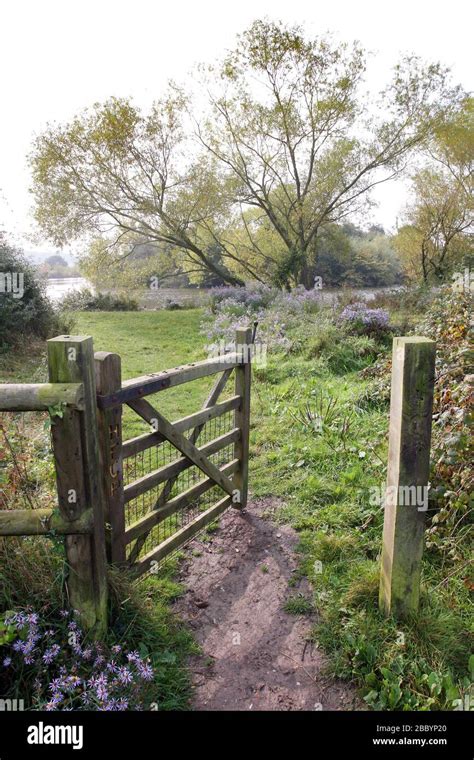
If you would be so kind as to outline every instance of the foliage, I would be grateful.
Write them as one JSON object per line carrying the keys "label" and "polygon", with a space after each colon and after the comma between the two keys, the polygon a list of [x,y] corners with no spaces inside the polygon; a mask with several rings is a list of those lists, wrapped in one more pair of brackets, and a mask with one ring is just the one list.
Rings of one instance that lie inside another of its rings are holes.
{"label": "foliage", "polygon": [[36,268],[40,276],[50,278],[66,278],[79,276],[79,271],[77,267],[73,266],[69,266],[68,262],[59,254],[55,254],[50,256],[41,264]]}
{"label": "foliage", "polygon": [[472,203],[467,203],[463,187],[449,174],[440,170],[424,169],[413,176],[414,201],[409,207],[405,215],[406,223],[399,231],[394,239],[394,245],[399,252],[408,277],[414,280],[439,284],[447,280],[456,268],[460,268],[465,257],[473,253],[472,241],[469,233],[472,229],[473,219]]}
{"label": "foliage", "polygon": [[473,227],[474,129],[473,111],[474,101],[473,97],[464,97],[457,106],[435,129],[426,148],[428,163],[413,176],[414,201],[408,205],[405,217],[406,224],[395,237],[394,243],[403,260],[407,274],[413,279],[422,279],[424,283],[446,281],[463,260],[467,261],[473,257],[472,232]]}
{"label": "foliage", "polygon": [[37,277],[33,268],[26,260],[20,251],[9,245],[4,235],[0,232],[0,275],[17,276],[23,278],[16,281],[20,292],[16,295],[2,285],[0,292],[0,350],[18,343],[26,337],[33,335],[43,338],[50,337],[55,333],[67,332],[46,296],[44,286]]}
{"label": "foliage", "polygon": [[400,283],[402,278],[401,265],[391,239],[383,230],[374,229],[363,232],[353,225],[346,224],[342,225],[330,224],[321,228],[317,237],[313,267],[315,274],[321,277],[325,287],[341,286],[360,287],[369,287],[392,286]]}
{"label": "foliage", "polygon": [[250,279],[287,287],[313,284],[317,239],[320,229],[366,207],[371,187],[402,173],[407,157],[426,143],[463,96],[459,88],[450,86],[448,72],[438,64],[424,65],[414,57],[402,59],[376,104],[384,106],[369,110],[368,98],[360,92],[365,70],[365,52],[357,45],[337,45],[328,37],[308,39],[301,28],[265,21],[255,21],[220,65],[208,71],[194,99],[174,84],[144,114],[128,98],[112,98],[83,112],[67,124],[50,126],[36,139],[31,156],[37,221],[44,234],[59,244],[81,237],[103,235],[102,252],[111,264],[128,258],[139,243],[159,245],[159,256],[169,261],[161,268],[199,278],[206,272],[216,281],[238,286]]}
{"label": "foliage", "polygon": [[340,315],[340,319],[347,327],[349,333],[360,335],[365,335],[377,337],[383,336],[390,332],[389,315],[386,310],[379,308],[371,308],[365,303],[358,302],[347,305],[342,311]]}
{"label": "foliage", "polygon": [[100,292],[94,293],[85,288],[77,291],[71,291],[62,299],[61,306],[62,310],[67,311],[137,311],[139,306],[137,301],[124,295],[105,294]]}
{"label": "foliage", "polygon": [[470,316],[472,312],[472,296],[468,292],[456,293],[449,288],[443,288],[428,312],[418,326],[417,331],[435,339],[437,344],[437,378],[435,388],[433,427],[433,469],[430,493],[430,500],[434,510],[427,536],[427,546],[451,562],[463,560],[465,543],[472,534],[474,499],[474,474],[472,470],[474,451],[470,432],[474,395],[474,377],[471,373],[473,357],[470,324]]}

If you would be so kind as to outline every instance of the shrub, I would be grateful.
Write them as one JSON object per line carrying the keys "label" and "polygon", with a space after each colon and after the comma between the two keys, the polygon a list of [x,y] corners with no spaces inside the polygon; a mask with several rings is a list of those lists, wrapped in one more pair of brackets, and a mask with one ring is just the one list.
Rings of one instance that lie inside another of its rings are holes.
{"label": "shrub", "polygon": [[[246,310],[256,312],[269,305],[278,291],[264,285],[244,287],[235,287],[225,286],[212,288],[210,295],[209,304],[211,312],[215,314],[219,310],[228,308],[232,305],[240,304]],[[225,302],[222,307],[222,302]]]}
{"label": "shrub", "polygon": [[340,320],[346,327],[350,333],[357,335],[364,335],[378,337],[385,336],[390,332],[389,315],[386,310],[379,308],[374,309],[368,307],[367,303],[358,302],[349,305],[344,308],[340,315]]}
{"label": "shrub", "polygon": [[[26,260],[20,251],[8,245],[4,236],[0,235],[0,274],[2,278],[0,284],[0,340],[4,348],[14,345],[23,337],[29,335],[34,335],[40,338],[46,338],[56,333],[68,332],[68,327],[63,325],[60,316],[56,313],[46,295],[43,283],[37,278],[34,269]],[[17,281],[18,289],[17,295],[9,291],[10,283],[4,278],[13,276],[20,276]]]}
{"label": "shrub", "polygon": [[164,309],[167,310],[179,310],[183,308],[179,303],[170,299],[166,299],[164,305]]}
{"label": "shrub", "polygon": [[67,311],[137,311],[139,308],[138,302],[125,296],[118,296],[98,292],[97,294],[92,293],[89,289],[83,289],[68,293],[63,300],[61,306],[62,310]]}

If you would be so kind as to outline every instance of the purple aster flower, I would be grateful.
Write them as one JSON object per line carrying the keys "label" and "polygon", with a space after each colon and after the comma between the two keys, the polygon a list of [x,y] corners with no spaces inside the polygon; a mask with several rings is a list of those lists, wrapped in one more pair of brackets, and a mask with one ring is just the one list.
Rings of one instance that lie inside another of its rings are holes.
{"label": "purple aster flower", "polygon": [[117,673],[119,681],[124,684],[133,683],[133,676],[130,670],[127,667],[123,666],[119,667]]}
{"label": "purple aster flower", "polygon": [[46,649],[44,653],[42,658],[45,664],[51,664],[60,652],[61,648],[58,644],[53,644],[50,648]]}
{"label": "purple aster flower", "polygon": [[137,666],[138,672],[140,676],[143,680],[152,680],[154,676],[154,672],[152,666],[147,663],[139,663]]}
{"label": "purple aster flower", "polygon": [[105,686],[101,685],[99,685],[96,690],[97,697],[102,701],[104,701],[108,699],[108,690]]}

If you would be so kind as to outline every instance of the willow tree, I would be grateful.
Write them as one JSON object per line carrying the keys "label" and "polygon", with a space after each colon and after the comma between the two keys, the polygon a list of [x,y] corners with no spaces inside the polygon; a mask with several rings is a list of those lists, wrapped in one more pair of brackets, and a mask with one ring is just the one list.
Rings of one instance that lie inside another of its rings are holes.
{"label": "willow tree", "polygon": [[244,282],[216,258],[214,239],[219,233],[222,218],[228,218],[232,201],[225,182],[221,183],[208,154],[199,149],[187,124],[186,100],[178,89],[171,87],[166,96],[155,102],[148,115],[141,113],[128,98],[112,98],[83,112],[66,125],[52,125],[36,139],[30,158],[35,202],[35,218],[44,234],[59,246],[86,235],[92,237],[90,251],[96,267],[98,251],[107,260],[120,264],[140,246],[151,243],[157,244],[161,258],[167,251],[173,259],[179,258],[183,270],[190,274],[203,271],[212,272],[230,284],[238,285]]}
{"label": "willow tree", "polygon": [[[404,169],[409,156],[426,142],[459,98],[459,89],[449,87],[448,72],[438,64],[423,66],[417,58],[405,58],[395,69],[394,78],[372,104],[360,89],[366,68],[364,53],[359,46],[336,45],[328,38],[306,39],[299,27],[288,28],[280,24],[257,21],[242,35],[236,48],[227,56],[220,69],[210,71],[208,88],[212,112],[198,130],[202,143],[220,163],[225,173],[236,181],[238,192],[236,197],[240,210],[239,244],[252,254],[250,258],[270,267],[282,284],[299,283],[311,288],[314,272],[317,233],[325,224],[338,222],[363,209],[370,201],[370,192],[376,185],[398,176]],[[260,226],[271,227],[278,242],[274,247],[272,260],[260,242]],[[249,207],[256,210],[249,224],[247,211]]]}
{"label": "willow tree", "polygon": [[[210,71],[206,85],[193,103],[175,88],[145,115],[127,99],[112,99],[81,114],[68,125],[50,127],[37,139],[31,157],[37,221],[45,234],[59,245],[86,234],[105,237],[104,252],[127,251],[136,243],[156,242],[171,252],[179,252],[184,268],[210,271],[235,285],[252,278],[276,282],[287,287],[300,282],[311,288],[317,254],[316,237],[320,229],[366,207],[373,186],[400,175],[410,154],[425,143],[460,93],[448,86],[447,71],[437,64],[424,66],[415,58],[405,59],[395,70],[394,79],[372,106],[361,89],[366,63],[361,47],[333,44],[329,38],[307,39],[299,28],[258,21],[252,25],[218,68]],[[207,115],[195,117],[204,102]]]}

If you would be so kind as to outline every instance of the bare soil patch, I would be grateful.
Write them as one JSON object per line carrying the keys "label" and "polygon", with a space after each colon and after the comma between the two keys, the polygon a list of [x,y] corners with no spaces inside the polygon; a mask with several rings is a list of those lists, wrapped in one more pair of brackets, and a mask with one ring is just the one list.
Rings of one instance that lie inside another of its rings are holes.
{"label": "bare soil patch", "polygon": [[284,608],[287,598],[301,594],[310,597],[308,582],[301,578],[295,583],[297,534],[290,527],[277,525],[271,519],[271,514],[278,505],[270,499],[254,500],[243,513],[232,509],[221,518],[218,530],[205,540],[196,539],[186,548],[187,555],[181,566],[181,580],[187,592],[176,604],[177,613],[188,622],[203,653],[193,657],[190,666],[193,674],[194,692],[192,707],[196,710],[346,710],[364,709],[353,688],[325,675],[326,658],[318,648],[308,640],[314,618],[286,613]]}

